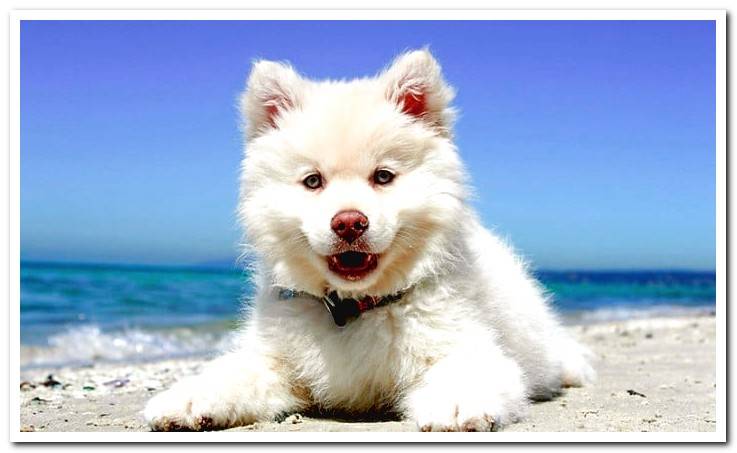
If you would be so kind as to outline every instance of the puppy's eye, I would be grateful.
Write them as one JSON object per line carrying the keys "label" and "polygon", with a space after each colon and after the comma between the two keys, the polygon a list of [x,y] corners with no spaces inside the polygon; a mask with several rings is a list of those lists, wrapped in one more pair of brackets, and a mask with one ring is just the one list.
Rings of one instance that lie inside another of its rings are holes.
{"label": "puppy's eye", "polygon": [[391,183],[395,177],[395,174],[390,171],[386,169],[379,169],[374,173],[373,178],[374,183],[380,185],[385,185]]}
{"label": "puppy's eye", "polygon": [[321,175],[317,173],[313,173],[305,177],[302,182],[305,187],[311,190],[315,190],[321,187],[323,183]]}

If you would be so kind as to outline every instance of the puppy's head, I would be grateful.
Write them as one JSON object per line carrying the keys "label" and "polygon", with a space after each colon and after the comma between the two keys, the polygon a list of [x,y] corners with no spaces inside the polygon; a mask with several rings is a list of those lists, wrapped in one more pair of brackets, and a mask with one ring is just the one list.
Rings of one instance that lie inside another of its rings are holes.
{"label": "puppy's head", "polygon": [[265,61],[255,63],[241,101],[246,133],[246,156],[243,163],[239,214],[250,246],[267,262],[274,284],[319,294],[329,288],[348,294],[391,294],[415,283],[418,279],[440,272],[452,251],[448,249],[463,209],[464,171],[450,139],[452,89],[444,82],[439,65],[427,50],[400,55],[389,68],[374,78],[349,81],[310,81],[300,76],[287,64]]}

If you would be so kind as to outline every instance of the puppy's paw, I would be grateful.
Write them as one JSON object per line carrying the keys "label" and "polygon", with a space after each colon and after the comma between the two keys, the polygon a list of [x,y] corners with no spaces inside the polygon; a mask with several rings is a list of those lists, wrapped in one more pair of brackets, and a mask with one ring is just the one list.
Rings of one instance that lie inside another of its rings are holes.
{"label": "puppy's paw", "polygon": [[496,431],[499,427],[517,420],[525,406],[525,402],[521,400],[514,402],[509,401],[504,403],[481,393],[474,399],[464,398],[460,400],[437,398],[415,405],[413,417],[420,431],[438,431],[445,432],[449,431],[482,432]]}
{"label": "puppy's paw", "polygon": [[232,418],[228,407],[217,401],[217,396],[205,393],[207,386],[203,385],[198,389],[195,381],[185,381],[177,384],[171,389],[158,394],[151,399],[146,406],[143,413],[145,419],[153,431],[207,431],[226,428],[232,425]]}
{"label": "puppy's paw", "polygon": [[528,402],[525,387],[525,383],[521,370],[516,363],[500,354],[494,360],[463,357],[455,360],[448,360],[435,366],[426,373],[424,383],[409,393],[405,402],[405,414],[416,422],[420,431],[494,431],[505,425],[518,420],[526,410]]}
{"label": "puppy's paw", "polygon": [[421,417],[416,420],[417,425],[420,431],[425,432],[454,432],[458,431],[469,432],[488,432],[495,431],[498,427],[493,416],[488,414],[484,414],[479,416],[474,416],[465,419],[457,416]]}
{"label": "puppy's paw", "polygon": [[527,400],[522,382],[511,379],[497,383],[507,384],[505,388],[482,385],[470,385],[464,388],[464,382],[450,387],[427,386],[414,392],[408,400],[409,416],[414,419],[420,431],[495,431],[503,426],[516,421],[523,415],[527,407]]}

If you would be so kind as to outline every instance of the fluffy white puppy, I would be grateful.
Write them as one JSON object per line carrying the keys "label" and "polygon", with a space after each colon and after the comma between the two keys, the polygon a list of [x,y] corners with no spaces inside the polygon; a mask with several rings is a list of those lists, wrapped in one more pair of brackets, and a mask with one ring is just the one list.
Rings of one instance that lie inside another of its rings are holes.
{"label": "fluffy white puppy", "polygon": [[547,303],[545,293],[506,244],[483,227],[467,201],[466,172],[451,138],[453,89],[444,81],[439,64],[427,50],[405,53],[377,77],[350,81],[310,81],[285,64],[260,60],[253,67],[242,101],[246,138],[239,212],[250,249],[258,259],[255,295],[236,348],[205,367],[201,375],[185,379],[151,400],[143,413],[154,430],[217,429],[274,419],[288,413],[315,409],[354,414],[390,412],[415,421],[421,430],[487,431],[519,418],[530,398],[551,398],[564,386],[581,385],[593,376],[585,350],[565,333]]}

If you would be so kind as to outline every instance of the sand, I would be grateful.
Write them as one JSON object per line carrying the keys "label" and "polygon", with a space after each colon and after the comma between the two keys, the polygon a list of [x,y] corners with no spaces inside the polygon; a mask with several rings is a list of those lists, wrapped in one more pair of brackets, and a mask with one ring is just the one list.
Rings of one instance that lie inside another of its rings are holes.
{"label": "sand", "polygon": [[[504,431],[533,431],[556,432],[591,431],[716,431],[716,353],[714,316],[635,320],[569,327],[596,355],[597,381],[589,387],[569,389],[555,400],[533,404],[526,418],[521,422],[505,427]],[[182,359],[140,364],[100,364],[84,368],[35,369],[21,371],[21,431],[148,431],[140,413],[148,399],[180,378],[197,372],[205,362],[201,359]],[[415,426],[407,421],[362,422],[316,418],[296,414],[279,423],[264,423],[233,429],[255,431],[415,431]]]}

